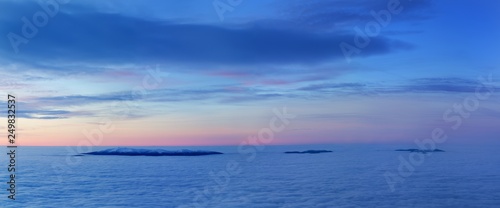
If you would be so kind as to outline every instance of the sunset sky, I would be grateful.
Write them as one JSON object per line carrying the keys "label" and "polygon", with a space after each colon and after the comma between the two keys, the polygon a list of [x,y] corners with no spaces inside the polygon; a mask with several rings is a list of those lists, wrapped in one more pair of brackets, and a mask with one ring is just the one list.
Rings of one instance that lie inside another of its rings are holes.
{"label": "sunset sky", "polygon": [[[11,93],[17,97],[17,129],[19,145],[78,145],[87,140],[84,133],[101,131],[103,140],[92,145],[238,145],[249,136],[255,135],[263,128],[268,128],[274,110],[286,108],[288,113],[296,115],[284,131],[277,133],[272,144],[364,143],[410,143],[417,138],[427,138],[435,127],[441,127],[450,136],[449,143],[496,143],[500,134],[500,2],[484,0],[411,1],[407,0],[308,0],[241,1],[208,0],[174,1],[155,0],[141,1],[133,0],[111,1],[89,0],[55,1],[26,1],[0,0],[0,84],[2,115],[5,120],[7,94]],[[378,21],[372,13],[380,14],[399,1],[399,14],[392,13],[385,25],[380,26],[380,32],[365,37],[371,41],[347,58],[341,47],[342,43],[355,47],[360,40],[359,31],[366,32],[366,26]],[[464,103],[470,108],[462,116],[453,106]],[[105,133],[98,129],[106,122],[113,128]],[[489,96],[478,99],[477,92]],[[25,26],[27,20],[36,31]],[[462,125],[453,128],[459,118]],[[7,145],[7,139],[1,139],[0,144]],[[7,131],[4,120],[1,130]]]}

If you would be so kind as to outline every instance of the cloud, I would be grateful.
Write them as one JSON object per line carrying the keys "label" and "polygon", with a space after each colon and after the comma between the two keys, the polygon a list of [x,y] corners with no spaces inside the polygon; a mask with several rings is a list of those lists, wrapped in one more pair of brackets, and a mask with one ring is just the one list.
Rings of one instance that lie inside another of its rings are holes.
{"label": "cloud", "polygon": [[313,91],[329,89],[348,89],[365,87],[366,85],[367,84],[355,83],[329,83],[327,84],[317,84],[311,85],[304,87],[299,88],[298,90]]}
{"label": "cloud", "polygon": [[[112,64],[175,63],[187,65],[238,65],[242,66],[264,64],[310,64],[326,62],[343,58],[343,53],[339,47],[339,43],[353,40],[351,35],[328,33],[320,34],[306,30],[279,29],[268,27],[238,26],[229,28],[215,25],[189,23],[177,23],[166,20],[153,20],[121,15],[116,13],[103,13],[93,12],[71,13],[59,12],[56,16],[50,19],[48,25],[39,29],[38,33],[26,44],[19,44],[19,54],[14,53],[12,47],[3,47],[0,53],[6,61],[22,62],[42,66],[62,66],[75,63],[88,64]],[[381,36],[372,38],[371,42],[363,51],[363,55],[368,56],[389,53],[401,49],[408,49],[408,44]],[[24,23],[15,18],[2,16],[1,21],[4,25],[0,31],[5,34],[12,32],[22,36],[21,29]],[[7,1],[0,4],[4,8],[16,10],[21,3],[14,3]],[[20,12],[28,17],[34,13],[27,12],[25,8]],[[9,40],[4,38],[2,45],[10,46]]]}
{"label": "cloud", "polygon": [[296,0],[288,4],[283,10],[288,22],[295,27],[301,27],[310,29],[343,31],[350,30],[354,27],[375,20],[370,11],[376,11],[387,10],[387,6],[389,2],[399,2],[404,11],[392,17],[390,21],[398,22],[419,21],[431,18],[429,10],[432,6],[431,0],[421,0],[417,1],[405,0],[392,1],[384,0],[362,0],[358,1],[344,0],[325,1],[321,0],[300,1]]}
{"label": "cloud", "polygon": [[[40,119],[64,119],[76,114],[72,112],[64,110],[36,110],[32,108],[28,107],[28,109],[18,109],[16,112],[16,117],[19,118]],[[5,116],[6,116],[6,112],[2,112],[0,115]],[[22,106],[25,106],[26,103],[21,103]],[[6,104],[4,101],[3,104],[4,102],[6,106]]]}
{"label": "cloud", "polygon": [[402,87],[402,90],[410,92],[475,92],[477,87],[477,86],[481,85],[480,81],[461,78],[423,78],[419,79],[414,79],[411,84]]}
{"label": "cloud", "polygon": [[[117,106],[138,105],[139,102],[150,106],[163,105],[170,103],[192,103],[196,101],[207,101],[206,103],[224,104],[245,103],[255,103],[263,101],[281,99],[310,99],[315,96],[323,98],[341,95],[360,96],[375,96],[393,94],[424,93],[474,93],[481,83],[475,79],[451,78],[425,78],[413,79],[398,83],[357,82],[312,84],[291,90],[282,90],[273,83],[267,86],[245,87],[234,85],[215,85],[196,88],[157,89],[148,91],[143,95],[128,91],[90,95],[75,95],[43,97],[33,98],[27,106],[31,106],[26,110],[18,112],[20,117],[38,119],[59,119],[83,116],[91,116],[99,112],[90,113],[81,111],[57,110],[36,110],[35,106],[43,106],[54,109],[64,109],[68,107],[78,107],[82,109],[94,104],[116,104],[122,101],[124,105],[114,105]],[[133,112],[129,112],[128,118],[141,118],[147,116],[151,111],[143,112],[134,108]],[[488,88],[483,90],[500,90],[498,83],[489,83]]]}
{"label": "cloud", "polygon": [[[357,82],[345,83],[327,83],[307,85],[307,86],[296,89],[302,91],[316,92],[345,93],[354,95],[381,94],[408,93],[471,93],[476,92],[478,86],[482,86],[481,82],[477,80],[461,78],[449,77],[447,78],[443,77],[441,78],[421,78],[408,80],[404,83],[400,83],[386,84],[382,85],[378,83],[361,83]],[[493,85],[487,87],[495,90],[500,88],[499,84],[493,83],[488,83]]]}

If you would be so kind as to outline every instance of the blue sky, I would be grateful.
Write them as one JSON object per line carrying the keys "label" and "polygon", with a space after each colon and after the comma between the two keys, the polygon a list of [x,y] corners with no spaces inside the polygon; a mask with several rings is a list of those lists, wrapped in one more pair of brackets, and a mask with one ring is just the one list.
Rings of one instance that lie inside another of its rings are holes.
{"label": "blue sky", "polygon": [[[425,137],[435,126],[451,126],[451,122],[443,121],[443,113],[452,106],[473,95],[478,86],[485,85],[477,78],[491,76],[488,86],[491,92],[500,90],[498,81],[499,15],[500,3],[485,0],[473,1],[346,0],[276,1],[234,1],[152,1],[58,1],[41,1],[16,1],[2,0],[0,4],[0,31],[5,38],[0,39],[0,53],[2,92],[10,92],[19,96],[20,116],[25,122],[26,144],[75,145],[80,140],[82,129],[92,129],[104,119],[112,120],[117,129],[109,133],[101,145],[183,145],[238,144],[242,139],[266,126],[274,108],[286,107],[298,116],[279,137],[275,144],[357,142],[411,142],[414,138]],[[493,124],[499,120],[498,96],[493,95],[482,101],[463,128],[454,132],[457,141],[467,142],[474,135],[493,142],[498,133]],[[371,14],[388,11],[388,5],[395,5],[400,9],[377,33],[369,38],[369,43],[347,59],[340,45],[344,43],[355,45],[357,27],[362,31],[377,18]],[[31,23],[41,21],[34,31],[26,31],[24,18]],[[147,140],[138,139],[142,134],[140,129],[147,129]],[[45,143],[35,140],[39,137],[55,137]],[[148,79],[149,86],[144,88],[144,79]],[[120,114],[127,114],[125,118],[116,119]],[[120,106],[127,105],[126,113]]]}

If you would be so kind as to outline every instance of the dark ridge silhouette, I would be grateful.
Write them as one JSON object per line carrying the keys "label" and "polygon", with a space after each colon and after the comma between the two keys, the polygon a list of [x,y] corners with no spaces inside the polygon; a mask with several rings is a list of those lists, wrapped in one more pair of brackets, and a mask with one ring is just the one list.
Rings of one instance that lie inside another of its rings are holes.
{"label": "dark ridge silhouette", "polygon": [[288,151],[283,153],[290,154],[311,154],[326,153],[331,152],[333,151],[325,150],[309,150],[305,151]]}
{"label": "dark ridge silhouette", "polygon": [[398,149],[394,151],[405,151],[410,152],[425,153],[440,152],[445,152],[444,150],[438,149],[429,150],[413,149]]}
{"label": "dark ridge silhouette", "polygon": [[130,156],[196,156],[211,155],[222,154],[224,153],[214,151],[192,150],[185,150],[187,149],[182,150],[172,151],[160,149],[156,149],[152,150],[148,149],[143,149],[123,148],[112,148],[114,149],[109,149],[98,151],[83,153],[81,154],[90,155],[107,155]]}

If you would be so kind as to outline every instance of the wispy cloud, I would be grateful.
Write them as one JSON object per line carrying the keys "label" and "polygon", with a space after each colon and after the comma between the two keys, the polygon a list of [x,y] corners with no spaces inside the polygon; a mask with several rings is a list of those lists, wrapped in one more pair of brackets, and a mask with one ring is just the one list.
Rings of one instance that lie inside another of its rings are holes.
{"label": "wispy cloud", "polygon": [[[471,79],[461,78],[455,78],[424,78],[412,79],[402,83],[391,83],[383,85],[379,83],[361,83],[357,82],[347,83],[332,83],[314,84],[299,88],[296,90],[309,91],[334,92],[357,94],[361,92],[371,91],[378,94],[410,93],[469,93],[476,92],[478,86],[482,84],[480,81]],[[488,83],[494,85],[489,87],[497,90],[500,86],[498,83]]]}
{"label": "wispy cloud", "polygon": [[[347,0],[325,1],[320,0],[304,1],[300,1],[294,0],[283,10],[291,27],[299,27],[316,30],[325,31],[323,30],[348,33],[355,26],[366,23],[375,19],[370,12],[373,11],[377,12],[383,9],[387,9],[387,6],[390,1],[384,0],[371,0],[351,1]],[[401,0],[400,5],[405,8],[403,12],[390,20],[397,22],[413,22],[425,20],[431,18],[430,8],[432,8],[432,2],[428,0],[412,1]]]}
{"label": "wispy cloud", "polygon": [[[400,83],[389,83],[383,84],[370,82],[328,83],[308,85],[291,90],[283,90],[275,83],[271,83],[267,85],[255,87],[243,87],[235,85],[220,85],[206,86],[203,88],[193,88],[157,89],[148,91],[146,95],[142,96],[132,94],[128,91],[91,95],[80,95],[54,96],[34,98],[29,102],[33,106],[49,106],[62,109],[69,106],[78,107],[86,106],[96,104],[107,104],[119,102],[143,101],[152,104],[156,103],[160,104],[184,102],[189,103],[200,101],[208,101],[212,103],[229,105],[239,103],[253,103],[275,99],[285,99],[306,100],[311,98],[311,96],[324,97],[336,97],[339,95],[362,96],[417,93],[430,93],[439,94],[462,93],[474,93],[481,83],[477,80],[458,78],[419,78]],[[21,115],[28,118],[52,119],[63,118],[74,116],[87,116],[89,115],[63,110],[56,111],[42,110],[40,111],[34,110],[23,111]],[[500,84],[496,83],[490,83],[488,87],[496,90],[500,90]],[[147,116],[146,114],[138,117]]]}

